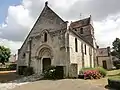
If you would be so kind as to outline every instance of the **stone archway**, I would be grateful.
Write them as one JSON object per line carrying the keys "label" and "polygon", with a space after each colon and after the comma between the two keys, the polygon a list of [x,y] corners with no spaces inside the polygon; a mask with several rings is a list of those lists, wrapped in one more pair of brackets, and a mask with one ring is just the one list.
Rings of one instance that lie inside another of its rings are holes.
{"label": "stone archway", "polygon": [[37,54],[38,60],[37,58],[38,62],[41,62],[39,63],[38,64],[37,68],[38,72],[41,71],[41,73],[49,66],[52,64],[53,54],[52,49],[47,45],[42,45],[38,50]]}

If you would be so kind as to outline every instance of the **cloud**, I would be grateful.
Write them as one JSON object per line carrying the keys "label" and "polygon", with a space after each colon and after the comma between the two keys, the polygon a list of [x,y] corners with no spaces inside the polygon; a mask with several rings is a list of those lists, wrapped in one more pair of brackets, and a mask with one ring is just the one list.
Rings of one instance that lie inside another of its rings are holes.
{"label": "cloud", "polygon": [[6,46],[7,47],[11,49],[12,54],[17,53],[17,51],[20,47],[22,44],[22,42],[19,42],[15,41],[17,42],[9,41],[6,39],[4,39],[0,38],[0,45]]}
{"label": "cloud", "polygon": [[95,21],[96,20],[101,20],[105,19],[108,15],[116,14],[120,12],[120,4],[119,6],[120,0],[84,0],[86,1],[81,0],[77,0],[75,3],[70,6],[70,8],[68,8],[67,13],[63,14],[69,19],[70,18],[78,18],[80,17],[80,13],[82,13],[84,17],[85,16],[92,15]]}
{"label": "cloud", "polygon": [[6,19],[5,23],[3,23],[0,30],[1,34],[0,33],[0,38],[6,39],[14,41],[23,41],[26,35],[30,29],[33,23],[34,20],[31,16],[30,18],[29,11],[22,6],[23,5],[19,5],[17,6],[10,6],[8,10],[8,15]]}
{"label": "cloud", "polygon": [[[60,0],[62,1],[54,0],[48,0],[49,2],[49,6],[61,17],[65,20],[71,21],[69,20],[75,20],[80,19],[80,13],[82,13],[82,17],[85,17],[90,15],[91,14],[93,19],[95,30],[95,36],[98,43],[101,47],[106,47],[107,45],[111,45],[111,42],[117,37],[119,37],[120,30],[119,32],[120,26],[120,4],[119,6],[120,1],[118,0]],[[29,31],[30,31],[32,27],[44,6],[44,2],[47,0],[22,0],[21,4],[19,5],[13,6],[9,6],[8,10],[8,14],[5,21],[1,24],[0,25],[0,44],[10,47],[13,53],[14,51],[14,54],[17,50],[22,44]]]}
{"label": "cloud", "polygon": [[[1,24],[1,26],[0,26],[1,28],[0,28],[0,38],[7,39],[7,40],[11,40],[11,41],[23,41],[27,35],[28,33],[31,29],[37,18],[40,15],[41,10],[43,9],[44,6],[45,0],[23,0],[21,4],[16,6],[9,6],[9,8],[8,8],[8,14],[4,23]],[[57,7],[55,9],[58,9],[56,11],[58,10],[59,11],[60,10],[60,7],[65,6],[65,4],[67,3],[68,0],[61,0],[61,2],[62,4],[59,4],[58,2],[56,2],[56,0],[49,0],[50,1],[50,5],[51,7]],[[64,5],[61,5],[64,4]],[[56,5],[58,5],[56,6]],[[58,8],[59,8],[59,9]]]}
{"label": "cloud", "polygon": [[98,22],[95,21],[94,23],[95,35],[98,45],[102,47],[106,47],[109,46],[107,45],[112,46],[112,42],[114,41],[116,37],[120,38],[120,34],[119,36],[120,32],[120,13],[118,14],[117,14],[113,16],[109,16],[104,20],[103,20],[100,22],[96,21]]}

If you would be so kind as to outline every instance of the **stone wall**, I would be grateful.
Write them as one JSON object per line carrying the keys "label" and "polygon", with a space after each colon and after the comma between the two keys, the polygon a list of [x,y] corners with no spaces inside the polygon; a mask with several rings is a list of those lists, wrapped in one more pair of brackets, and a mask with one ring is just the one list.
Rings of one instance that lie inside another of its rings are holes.
{"label": "stone wall", "polygon": [[106,61],[107,67],[107,69],[112,69],[113,64],[112,59],[111,57],[98,57],[98,66],[104,67],[103,66],[103,61]]}
{"label": "stone wall", "polygon": [[[91,62],[92,60],[91,64],[93,64],[91,66],[94,67],[94,63],[93,52],[93,47],[92,47],[88,44],[82,40],[71,33],[69,35],[69,41],[70,55],[70,64],[77,64],[78,65],[78,69],[76,70],[78,70],[78,74],[79,74],[79,70],[83,67],[90,67],[90,56],[89,48],[91,48],[91,59],[92,57]],[[78,52],[75,51],[75,38],[77,38],[78,46]],[[82,51],[81,44],[83,44],[83,48],[84,60],[84,66],[82,66],[82,61],[83,63],[82,56]],[[86,44],[86,55],[85,52],[84,45]]]}
{"label": "stone wall", "polygon": [[[29,45],[30,45],[29,40],[31,40],[31,66],[34,67],[35,72],[41,71],[40,70],[41,66],[40,65],[41,63],[40,58],[42,57],[39,57],[39,51],[41,47],[48,46],[45,48],[47,48],[51,49],[51,53],[53,53],[52,61],[52,65],[63,65],[61,66],[65,65],[65,60],[66,56],[64,55],[66,55],[65,50],[65,33],[67,29],[67,23],[65,22],[58,16],[47,6],[45,6],[40,16],[37,20],[31,31],[24,42],[18,53],[18,66],[28,66],[29,58],[29,54],[30,50]],[[47,33],[47,42],[44,42],[44,33]]]}

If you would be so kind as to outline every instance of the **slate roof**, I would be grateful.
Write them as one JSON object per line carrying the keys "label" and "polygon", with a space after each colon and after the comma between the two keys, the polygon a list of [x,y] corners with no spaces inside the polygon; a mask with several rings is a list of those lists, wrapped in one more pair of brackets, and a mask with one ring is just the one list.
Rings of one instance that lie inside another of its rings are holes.
{"label": "slate roof", "polygon": [[77,33],[77,32],[70,29],[69,30],[69,31],[81,39],[88,44],[94,48],[93,44],[91,43],[87,40],[85,40],[87,39],[83,37]]}
{"label": "slate roof", "polygon": [[90,24],[90,21],[91,17],[87,18],[73,22],[71,22],[70,27],[74,28],[86,26]]}

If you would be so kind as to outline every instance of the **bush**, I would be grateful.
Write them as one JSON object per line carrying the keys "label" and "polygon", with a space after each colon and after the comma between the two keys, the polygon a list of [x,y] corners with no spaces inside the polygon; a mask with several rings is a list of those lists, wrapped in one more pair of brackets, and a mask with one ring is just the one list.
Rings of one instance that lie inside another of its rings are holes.
{"label": "bush", "polygon": [[101,77],[101,73],[100,75],[99,71],[95,70],[86,70],[84,73],[84,79],[88,79],[86,78],[91,79],[100,79]]}
{"label": "bush", "polygon": [[86,68],[82,68],[81,71],[92,70],[94,70],[94,68],[88,67]]}
{"label": "bush", "polygon": [[33,67],[26,67],[23,72],[23,75],[28,76],[33,75],[31,74],[35,74],[34,73]]}
{"label": "bush", "polygon": [[116,64],[116,68],[119,69],[120,69],[120,64]]}
{"label": "bush", "polygon": [[96,67],[95,69],[99,71],[99,72],[104,78],[107,74],[107,71],[102,67]]}
{"label": "bush", "polygon": [[[86,75],[87,72],[89,79],[91,75],[92,72],[94,76],[98,78],[102,77],[100,76],[105,77],[107,73],[107,72],[104,68],[100,67],[95,67],[97,68],[82,68],[79,73],[81,74],[79,75],[83,74]],[[98,73],[94,75],[94,74],[97,70]],[[100,75],[98,75],[99,72]],[[90,76],[89,77],[89,75],[90,75]],[[97,75],[99,76],[96,76]],[[84,77],[85,77],[86,76],[84,76]]]}
{"label": "bush", "polygon": [[86,71],[89,70],[95,70],[95,68],[88,67],[86,68],[82,68],[79,73],[82,74]]}
{"label": "bush", "polygon": [[11,70],[16,70],[17,64],[11,64],[7,67]]}
{"label": "bush", "polygon": [[0,68],[0,71],[9,71],[11,69],[7,68]]}
{"label": "bush", "polygon": [[116,90],[120,90],[120,80],[108,79],[108,86],[115,89]]}
{"label": "bush", "polygon": [[116,60],[118,61],[113,61],[113,65],[118,69],[120,69],[120,60]]}
{"label": "bush", "polygon": [[54,66],[49,66],[48,68],[44,70],[43,74],[44,78],[49,79],[56,79],[56,72],[55,74],[56,70],[56,67]]}

